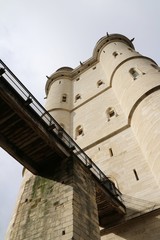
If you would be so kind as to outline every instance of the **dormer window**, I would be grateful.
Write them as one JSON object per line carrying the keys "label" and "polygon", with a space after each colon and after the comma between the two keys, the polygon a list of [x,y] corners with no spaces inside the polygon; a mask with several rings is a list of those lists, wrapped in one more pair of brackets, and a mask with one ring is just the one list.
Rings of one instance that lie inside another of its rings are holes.
{"label": "dormer window", "polygon": [[63,94],[62,97],[61,102],[66,102],[67,100],[67,94]]}
{"label": "dormer window", "polygon": [[81,99],[81,95],[79,94],[78,93],[75,97],[75,102],[80,99]]}

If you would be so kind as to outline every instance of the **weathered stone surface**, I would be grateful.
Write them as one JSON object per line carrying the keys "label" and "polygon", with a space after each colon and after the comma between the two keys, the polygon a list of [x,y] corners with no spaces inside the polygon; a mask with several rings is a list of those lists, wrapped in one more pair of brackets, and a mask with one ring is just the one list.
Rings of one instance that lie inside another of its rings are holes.
{"label": "weathered stone surface", "polygon": [[73,239],[81,239],[96,240],[100,238],[97,210],[95,190],[94,182],[91,175],[77,159],[66,159],[63,163],[58,166],[53,171],[52,179],[48,179],[32,175],[32,174],[26,171],[23,181],[19,202],[8,233],[7,239],[14,240],[20,240],[37,239],[41,240],[62,239],[68,240]]}

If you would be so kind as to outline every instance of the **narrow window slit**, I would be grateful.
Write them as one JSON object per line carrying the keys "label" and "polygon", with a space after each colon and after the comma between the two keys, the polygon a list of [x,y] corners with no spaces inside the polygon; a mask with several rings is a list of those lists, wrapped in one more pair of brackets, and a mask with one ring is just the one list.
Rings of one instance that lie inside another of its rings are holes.
{"label": "narrow window slit", "polygon": [[133,170],[134,174],[137,181],[139,180],[139,178],[136,170],[134,168]]}
{"label": "narrow window slit", "polygon": [[111,158],[113,156],[113,152],[112,148],[109,148],[109,153]]}

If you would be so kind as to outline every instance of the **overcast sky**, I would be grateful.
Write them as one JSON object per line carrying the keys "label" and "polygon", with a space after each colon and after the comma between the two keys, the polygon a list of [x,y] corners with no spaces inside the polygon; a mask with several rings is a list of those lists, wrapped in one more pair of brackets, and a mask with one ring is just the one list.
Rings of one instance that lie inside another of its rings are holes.
{"label": "overcast sky", "polygon": [[[43,104],[45,95],[44,89],[46,80],[46,75],[49,75],[62,66],[69,66],[74,68],[79,65],[79,61],[84,61],[91,57],[93,49],[97,41],[108,32],[111,33],[119,33],[131,38],[135,37],[134,43],[136,50],[147,56],[153,58],[159,65],[160,61],[159,47],[160,39],[160,0],[154,0],[79,0],[0,0],[0,57],[39,101]],[[4,239],[4,235],[13,211],[21,180],[21,176],[22,166],[18,163],[2,150],[0,150],[0,239]]]}

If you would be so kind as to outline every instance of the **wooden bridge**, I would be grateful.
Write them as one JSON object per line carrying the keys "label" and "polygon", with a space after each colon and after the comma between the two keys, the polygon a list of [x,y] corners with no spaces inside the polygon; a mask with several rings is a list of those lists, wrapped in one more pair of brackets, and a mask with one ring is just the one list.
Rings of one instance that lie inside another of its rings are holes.
{"label": "wooden bridge", "polygon": [[76,158],[83,163],[86,168],[91,172],[96,184],[96,199],[98,208],[99,222],[101,227],[108,227],[116,225],[124,216],[126,210],[122,200],[122,196],[118,189],[115,186],[83,151],[63,129],[56,121],[41,105],[19,80],[4,63],[0,59],[0,145],[5,150],[26,168],[34,174],[49,178],[52,170],[57,162],[63,161],[63,159],[69,157]]}

